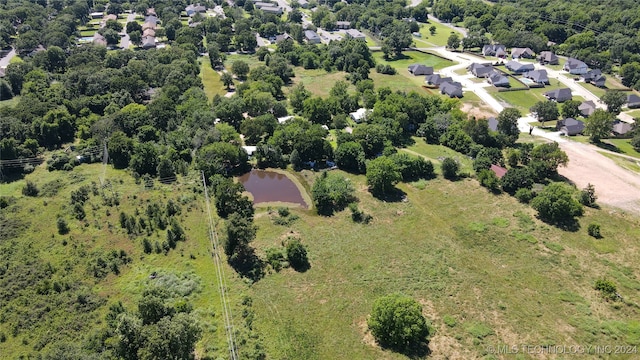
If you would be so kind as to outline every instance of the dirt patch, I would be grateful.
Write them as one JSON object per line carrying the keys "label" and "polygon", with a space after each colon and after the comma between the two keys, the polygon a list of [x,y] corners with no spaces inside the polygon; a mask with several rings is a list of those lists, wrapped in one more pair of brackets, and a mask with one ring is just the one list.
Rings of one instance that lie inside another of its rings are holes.
{"label": "dirt patch", "polygon": [[570,160],[567,167],[561,167],[557,170],[561,175],[569,179],[579,188],[585,188],[589,182],[594,185],[598,198],[597,202],[619,208],[633,213],[640,214],[640,176],[636,173],[620,167],[612,160],[606,157],[588,145],[572,142],[570,143],[560,143],[561,148],[566,152]]}
{"label": "dirt patch", "polygon": [[373,347],[380,348],[371,332],[369,331],[366,319],[360,320],[357,325],[359,329],[363,336],[363,343],[366,343],[365,344]]}
{"label": "dirt patch", "polygon": [[436,335],[429,341],[429,348],[431,352],[429,359],[438,360],[464,360],[477,359],[478,357],[470,352],[468,349],[463,348],[461,344],[453,337],[441,335]]}
{"label": "dirt patch", "polygon": [[497,113],[489,106],[481,105],[469,103],[463,103],[461,109],[464,112],[471,116],[473,116],[478,119],[483,118],[496,117]]}

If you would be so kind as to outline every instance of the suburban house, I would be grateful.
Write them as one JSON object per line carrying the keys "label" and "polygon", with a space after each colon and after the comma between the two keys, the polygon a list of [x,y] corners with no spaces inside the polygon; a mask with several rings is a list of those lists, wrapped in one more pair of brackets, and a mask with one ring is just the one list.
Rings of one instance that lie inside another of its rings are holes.
{"label": "suburban house", "polygon": [[507,62],[505,66],[509,70],[515,73],[523,73],[527,72],[532,71],[535,69],[533,64],[531,63],[521,63],[512,60],[512,61]]}
{"label": "suburban house", "polygon": [[633,127],[631,124],[617,120],[614,124],[612,128],[612,132],[617,136],[623,136],[633,129]]}
{"label": "suburban house", "polygon": [[501,72],[497,70],[493,70],[489,75],[487,79],[489,83],[496,87],[510,87],[509,79]]}
{"label": "suburban house", "polygon": [[285,34],[276,35],[275,40],[276,43],[279,43],[283,41],[288,39],[292,39],[292,37],[287,33],[283,33]]}
{"label": "suburban house", "polygon": [[148,49],[157,47],[156,46],[156,40],[154,36],[145,36],[147,37],[142,37],[142,42],[141,47],[144,49]]}
{"label": "suburban house", "polygon": [[155,36],[155,30],[151,28],[148,28],[144,30],[142,35],[143,37],[150,36]]}
{"label": "suburban house", "polygon": [[556,128],[558,130],[563,134],[567,136],[571,136],[579,134],[584,130],[585,126],[583,122],[572,118],[565,118],[567,119],[557,121]]}
{"label": "suburban house", "polygon": [[557,89],[547,92],[543,94],[547,99],[555,101],[561,103],[559,102],[564,102],[572,99],[572,94],[570,89],[568,88],[560,88],[562,89]]}
{"label": "suburban house", "polygon": [[309,2],[306,0],[298,0],[298,3],[301,8],[306,9],[309,7]]}
{"label": "suburban house", "polygon": [[107,15],[103,18],[103,19],[100,26],[101,28],[105,27],[107,21],[111,20],[116,21],[117,21],[117,15],[111,14]]}
{"label": "suburban house", "polygon": [[583,62],[579,60],[573,58],[569,58],[563,67],[563,70],[568,71],[570,74],[577,75],[585,74],[588,70],[588,66]]}
{"label": "suburban house", "polygon": [[513,60],[514,59],[524,58],[527,59],[531,59],[535,58],[535,53],[529,48],[512,48],[511,55]]}
{"label": "suburban house", "polygon": [[506,173],[508,170],[505,168],[498,165],[492,164],[490,168],[491,172],[492,170],[498,178],[502,178]]}
{"label": "suburban house", "polygon": [[452,82],[452,79],[449,77],[442,77],[438,74],[434,74],[426,76],[425,81],[428,85],[433,85],[437,87],[441,85],[442,83],[447,82]]}
{"label": "suburban house", "polygon": [[104,14],[103,12],[94,12],[90,13],[90,18],[93,19],[99,19],[103,18]]}
{"label": "suburban house", "polygon": [[433,73],[433,67],[428,67],[424,65],[418,64],[413,64],[408,67],[408,71],[415,76],[424,75],[432,75]]}
{"label": "suburban house", "polygon": [[349,115],[354,122],[359,123],[366,120],[367,116],[370,114],[370,110],[368,110],[364,108],[359,108],[358,110],[349,114]]}
{"label": "suburban house", "polygon": [[479,78],[484,78],[488,77],[490,73],[492,73],[494,69],[492,65],[488,64],[486,64],[472,63],[471,65],[467,67],[468,72],[469,71],[475,76]]}
{"label": "suburban house", "polygon": [[189,4],[185,9],[186,14],[190,17],[196,14],[197,13],[202,13],[206,12],[206,7],[199,4]]}
{"label": "suburban house", "polygon": [[441,92],[441,94],[447,95],[451,98],[455,97],[459,98],[463,97],[462,86],[459,82],[444,82],[440,84],[439,88]]}
{"label": "suburban house", "polygon": [[559,63],[559,59],[557,55],[550,51],[542,51],[539,55],[537,59],[541,64],[558,65]]}
{"label": "suburban house", "polygon": [[104,36],[103,36],[97,32],[95,32],[93,38],[92,43],[96,45],[105,46],[107,46],[107,42]]}
{"label": "suburban house", "polygon": [[351,27],[351,23],[348,21],[336,21],[336,25],[337,29],[350,29]]}
{"label": "suburban house", "polygon": [[594,112],[596,108],[596,104],[592,101],[591,100],[589,101],[585,101],[580,104],[578,108],[578,109],[583,116],[586,117],[590,116]]}
{"label": "suburban house", "polygon": [[143,31],[149,29],[156,29],[156,23],[150,22],[145,22],[142,26]]}
{"label": "suburban house", "polygon": [[627,106],[631,109],[636,108],[640,108],[640,96],[639,96],[635,94],[631,94],[627,96]]}
{"label": "suburban house", "polygon": [[317,44],[321,43],[321,40],[317,33],[311,30],[305,30],[304,33],[305,40],[310,44]]}
{"label": "suburban house", "polygon": [[262,11],[264,11],[262,12],[278,15],[282,15],[283,13],[283,9],[278,6],[265,6],[258,9]]}
{"label": "suburban house", "polygon": [[506,48],[504,45],[498,44],[487,44],[489,45],[484,45],[482,49],[482,55],[485,56],[493,56],[501,58],[505,58],[506,56]]}
{"label": "suburban house", "polygon": [[586,82],[594,85],[598,87],[604,87],[605,85],[606,78],[602,73],[600,69],[595,69],[587,71],[585,74],[581,74],[581,79]]}
{"label": "suburban house", "polygon": [[496,118],[494,117],[490,117],[488,120],[488,126],[489,130],[494,131],[498,131],[498,122]]}
{"label": "suburban house", "polygon": [[146,15],[150,15],[157,16],[157,14],[155,10],[155,8],[148,8],[146,11]]}
{"label": "suburban house", "polygon": [[147,22],[157,24],[160,22],[156,15],[150,15],[148,16],[146,16],[144,22]]}
{"label": "suburban house", "polygon": [[531,80],[536,83],[539,84],[543,84],[548,85],[550,84],[548,76],[547,71],[543,69],[539,70],[535,70],[524,73],[524,77]]}
{"label": "suburban house", "polygon": [[346,36],[357,40],[361,40],[365,41],[366,39],[365,35],[361,32],[355,29],[348,29],[344,32]]}

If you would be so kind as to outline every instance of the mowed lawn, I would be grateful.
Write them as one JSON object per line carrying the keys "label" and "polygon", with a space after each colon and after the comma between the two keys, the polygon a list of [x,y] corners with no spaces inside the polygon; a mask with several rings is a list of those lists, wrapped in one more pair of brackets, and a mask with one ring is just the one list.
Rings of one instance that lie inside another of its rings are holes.
{"label": "mowed lawn", "polygon": [[[640,232],[638,219],[605,209],[597,210],[587,209],[578,232],[565,232],[538,221],[533,210],[506,195],[492,195],[471,178],[453,182],[439,178],[425,182],[424,191],[403,183],[397,187],[406,194],[406,202],[385,202],[375,199],[366,191],[365,177],[342,173],[351,180],[357,190],[359,208],[374,217],[370,225],[353,224],[348,209],[329,217],[321,217],[306,211],[292,210],[300,219],[287,226],[276,225],[263,211],[257,214],[258,235],[253,244],[261,255],[270,247],[280,247],[287,236],[299,237],[308,250],[311,268],[302,274],[289,269],[272,273],[247,289],[255,311],[254,327],[262,334],[269,359],[407,359],[402,355],[379,349],[367,331],[366,321],[376,298],[390,293],[401,292],[419,301],[435,332],[430,344],[431,351],[440,358],[484,359],[489,345],[546,344],[621,344],[640,345],[640,327],[636,305],[616,306],[603,300],[592,287],[596,279],[606,276],[615,282],[622,297],[631,304],[640,302],[637,264],[640,259],[637,242]],[[602,224],[604,238],[596,241],[585,233],[590,222]],[[441,152],[425,149],[434,158]],[[633,359],[633,355],[618,358]]]}
{"label": "mowed lawn", "polygon": [[[436,56],[431,54],[417,51],[403,51],[401,59],[391,60],[385,60],[383,52],[379,51],[374,51],[372,54],[377,64],[383,64],[392,66],[397,71],[396,78],[389,78],[391,75],[384,75],[378,80],[391,80],[391,82],[409,82],[421,87],[424,83],[425,76],[415,76],[408,72],[408,66],[414,64],[420,64],[433,67],[435,71],[455,64],[454,62]],[[403,84],[398,84],[398,86],[406,86]],[[371,73],[375,72],[375,69],[372,69]]]}
{"label": "mowed lawn", "polygon": [[215,71],[211,67],[211,65],[208,57],[202,57],[201,60],[201,73],[200,73],[204,87],[204,90],[209,100],[211,101],[215,95],[223,95],[227,92],[221,80],[221,76]]}
{"label": "mowed lawn", "polygon": [[287,92],[290,91],[294,85],[301,84],[314,95],[324,97],[328,96],[331,89],[337,81],[347,81],[350,85],[349,90],[355,90],[355,87],[351,83],[346,80],[347,72],[336,71],[328,73],[323,69],[305,69],[302,67],[294,67],[295,77],[292,78],[292,85],[283,91]]}
{"label": "mowed lawn", "polygon": [[564,87],[555,79],[551,79],[551,85],[541,88],[532,88],[528,90],[499,92],[494,88],[488,88],[488,89],[496,99],[507,103],[520,110],[524,114],[529,113],[529,109],[536,103],[540,101],[544,101],[548,100],[542,95],[546,92]]}
{"label": "mowed lawn", "polygon": [[[426,23],[420,23],[420,33],[422,37],[418,38],[414,37],[416,39],[416,47],[422,47],[419,40],[423,40],[436,46],[446,46],[449,36],[453,33],[457,33],[462,39],[462,35],[458,32],[440,23],[433,21]],[[429,30],[431,26],[436,26],[436,33],[432,36]]]}

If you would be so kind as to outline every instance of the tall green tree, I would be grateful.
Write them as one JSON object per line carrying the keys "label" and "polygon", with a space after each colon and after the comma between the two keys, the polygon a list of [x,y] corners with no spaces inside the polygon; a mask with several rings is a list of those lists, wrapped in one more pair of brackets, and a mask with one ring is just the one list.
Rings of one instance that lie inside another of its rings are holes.
{"label": "tall green tree", "polygon": [[429,329],[425,318],[422,314],[422,308],[418,302],[411,298],[400,294],[394,294],[378,298],[374,303],[371,315],[367,321],[368,326],[372,334],[380,345],[399,351],[404,352],[426,341],[429,334]]}
{"label": "tall green tree", "polygon": [[394,185],[401,180],[401,175],[395,162],[387,156],[381,156],[368,162],[366,172],[367,185],[372,193],[378,196],[390,193],[394,189]]}
{"label": "tall green tree", "polygon": [[543,125],[544,127],[544,122],[548,121],[557,120],[559,113],[556,102],[550,101],[546,101],[541,101],[535,104],[530,110]]}
{"label": "tall green tree", "polygon": [[497,126],[499,133],[504,135],[507,140],[507,145],[513,145],[517,141],[520,132],[518,128],[518,119],[522,116],[519,110],[515,108],[505,108],[499,115],[497,119],[498,121],[498,126]]}
{"label": "tall green tree", "polygon": [[602,102],[604,102],[607,106],[607,111],[617,116],[621,111],[622,107],[626,101],[626,96],[623,92],[619,91],[607,91],[601,98]]}
{"label": "tall green tree", "polygon": [[585,134],[589,135],[591,141],[597,143],[603,138],[609,137],[611,134],[615,117],[614,117],[613,113],[608,112],[601,109],[596,109],[586,120],[585,130]]}

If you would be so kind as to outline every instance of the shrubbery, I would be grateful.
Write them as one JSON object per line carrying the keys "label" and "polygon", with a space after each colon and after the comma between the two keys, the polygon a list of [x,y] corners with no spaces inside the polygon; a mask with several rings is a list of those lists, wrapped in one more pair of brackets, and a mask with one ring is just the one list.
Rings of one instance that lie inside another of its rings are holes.
{"label": "shrubbery", "polygon": [[429,328],[426,320],[422,314],[422,308],[418,302],[411,298],[400,294],[393,294],[377,299],[374,303],[371,315],[367,322],[372,334],[381,346],[390,348],[398,351],[405,352],[417,346],[426,341],[429,334]]}
{"label": "shrubbery", "polygon": [[598,239],[599,238],[603,237],[601,236],[600,225],[595,223],[592,223],[588,225],[588,234],[593,237]]}
{"label": "shrubbery", "polygon": [[318,213],[322,215],[331,215],[335,212],[344,209],[347,205],[355,200],[355,189],[348,179],[336,173],[323,172],[321,176],[316,179],[312,188],[312,194],[314,205]]}
{"label": "shrubbery", "polygon": [[447,157],[442,161],[441,166],[442,173],[445,178],[451,180],[456,179],[458,175],[459,166],[457,162],[453,159]]}

